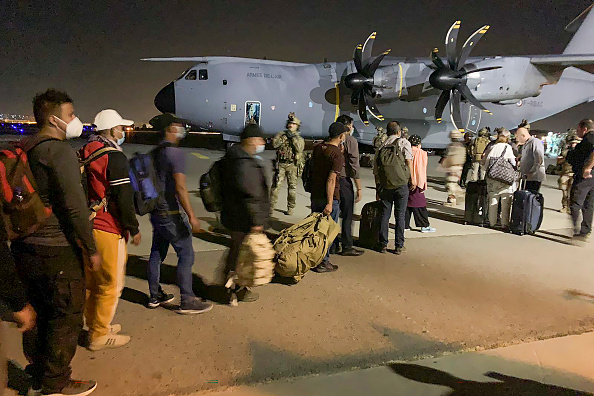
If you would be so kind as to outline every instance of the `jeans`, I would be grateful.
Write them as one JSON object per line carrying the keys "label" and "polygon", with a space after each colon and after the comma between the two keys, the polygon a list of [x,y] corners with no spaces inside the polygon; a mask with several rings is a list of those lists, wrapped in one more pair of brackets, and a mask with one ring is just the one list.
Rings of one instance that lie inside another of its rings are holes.
{"label": "jeans", "polygon": [[151,222],[153,226],[153,235],[151,251],[148,266],[148,278],[150,297],[157,297],[160,289],[160,267],[166,256],[171,243],[178,257],[177,272],[177,282],[180,289],[182,302],[195,296],[192,287],[192,267],[194,263],[194,252],[192,242],[192,232],[189,224],[185,218],[178,214],[174,215],[167,215],[151,214]]}
{"label": "jeans", "polygon": [[41,387],[44,393],[59,393],[70,380],[71,370],[70,364],[75,354],[83,324],[83,312],[85,301],[85,285],[81,251],[71,246],[45,246],[14,242],[11,247],[21,279],[25,284],[29,301],[37,313],[37,326],[32,330],[23,334],[23,351],[30,364],[28,370],[33,378],[33,386],[37,388]]}
{"label": "jeans", "polygon": [[405,221],[409,191],[408,184],[394,190],[386,189],[382,189],[379,194],[379,196],[383,206],[379,240],[382,247],[388,246],[388,237],[389,223],[393,205],[394,207],[394,215],[396,222],[396,231],[395,248],[401,248],[404,246],[405,238],[404,239]]}
{"label": "jeans", "polygon": [[[584,235],[592,232],[592,225],[594,214],[594,179],[581,179],[574,181],[571,192],[571,215],[574,227],[574,233],[576,233]],[[582,222],[579,224],[580,215],[582,215]]]}
{"label": "jeans", "polygon": [[340,214],[342,218],[342,222],[341,241],[343,250],[346,249],[351,249],[353,246],[352,225],[355,201],[355,194],[351,178],[340,178]]}
{"label": "jeans", "polygon": [[[321,200],[317,199],[311,199],[311,205],[312,213],[322,213],[327,203],[326,199]],[[339,216],[339,200],[333,200],[332,208],[331,217],[335,222],[338,222]],[[329,248],[325,256],[324,261],[329,261],[330,255]],[[328,246],[332,246],[334,241],[329,241]]]}

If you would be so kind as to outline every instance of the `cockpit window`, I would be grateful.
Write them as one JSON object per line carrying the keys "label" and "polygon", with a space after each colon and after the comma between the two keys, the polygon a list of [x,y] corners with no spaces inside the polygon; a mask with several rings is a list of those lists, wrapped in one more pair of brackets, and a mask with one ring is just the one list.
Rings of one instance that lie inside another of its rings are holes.
{"label": "cockpit window", "polygon": [[207,69],[200,69],[199,72],[199,80],[207,80],[208,78],[208,73]]}
{"label": "cockpit window", "polygon": [[186,69],[176,80],[177,81],[182,79],[190,69]]}
{"label": "cockpit window", "polygon": [[186,80],[196,80],[197,78],[197,73],[195,69],[193,70],[191,70],[185,77]]}

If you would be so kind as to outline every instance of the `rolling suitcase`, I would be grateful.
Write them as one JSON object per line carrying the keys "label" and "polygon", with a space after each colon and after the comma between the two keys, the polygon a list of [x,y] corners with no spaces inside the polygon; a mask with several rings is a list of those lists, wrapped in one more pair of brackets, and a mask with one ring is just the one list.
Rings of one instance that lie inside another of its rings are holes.
{"label": "rolling suitcase", "polygon": [[370,249],[376,249],[379,244],[380,226],[383,207],[381,201],[376,201],[365,204],[362,210],[361,217],[359,235],[359,246]]}
{"label": "rolling suitcase", "polygon": [[487,190],[487,186],[486,181],[482,180],[481,181],[469,182],[467,184],[465,200],[465,224],[477,225],[482,227],[488,224],[488,213]]}
{"label": "rolling suitcase", "polygon": [[[543,219],[544,201],[543,195],[539,193],[534,193],[530,191],[521,189],[514,193],[513,200],[510,224],[510,231],[515,234],[520,235],[529,234],[533,234],[540,228]],[[522,185],[523,181],[519,184]]]}

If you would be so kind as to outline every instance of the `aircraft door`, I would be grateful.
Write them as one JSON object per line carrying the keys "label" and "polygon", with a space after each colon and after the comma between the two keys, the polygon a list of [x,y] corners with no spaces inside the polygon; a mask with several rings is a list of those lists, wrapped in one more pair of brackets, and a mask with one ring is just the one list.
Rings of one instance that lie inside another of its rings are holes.
{"label": "aircraft door", "polygon": [[482,115],[483,111],[475,106],[470,104],[469,108],[469,112],[467,124],[465,127],[466,130],[471,132],[478,133],[477,132],[479,128]]}
{"label": "aircraft door", "polygon": [[245,104],[245,115],[244,126],[251,123],[255,124],[260,125],[261,121],[261,102],[257,101],[247,101]]}

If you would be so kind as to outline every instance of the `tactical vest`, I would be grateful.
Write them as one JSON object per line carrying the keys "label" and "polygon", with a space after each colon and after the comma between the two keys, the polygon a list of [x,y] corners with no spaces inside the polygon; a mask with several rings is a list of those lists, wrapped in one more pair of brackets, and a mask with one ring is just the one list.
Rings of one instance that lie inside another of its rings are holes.
{"label": "tactical vest", "polygon": [[287,137],[286,135],[282,135],[282,141],[281,145],[277,148],[277,158],[280,163],[294,163],[296,159],[296,155],[295,150],[291,141],[292,139]]}

